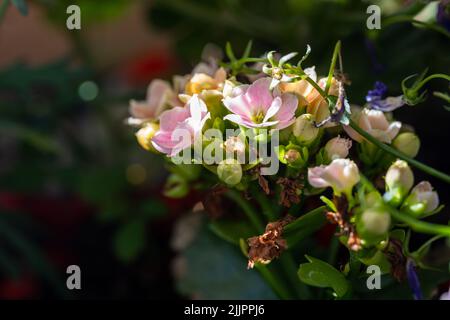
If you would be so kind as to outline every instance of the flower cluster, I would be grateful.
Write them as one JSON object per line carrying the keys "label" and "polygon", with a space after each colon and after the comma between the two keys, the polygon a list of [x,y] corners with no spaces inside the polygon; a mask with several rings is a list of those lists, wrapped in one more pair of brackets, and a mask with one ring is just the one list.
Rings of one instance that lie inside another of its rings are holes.
{"label": "flower cluster", "polygon": [[[289,63],[297,54],[276,57],[272,52],[262,59],[245,56],[240,60],[231,55],[229,64],[213,60],[201,64],[189,75],[175,77],[172,84],[159,80],[153,80],[148,89],[146,102],[131,101],[129,123],[138,126],[137,140],[144,149],[163,155],[172,173],[165,193],[175,197],[184,197],[191,186],[199,189],[209,200],[204,202],[205,209],[217,210],[217,206],[207,206],[211,201],[211,191],[219,185],[229,190],[244,194],[249,201],[258,201],[262,195],[279,204],[295,216],[302,216],[302,207],[309,203],[317,203],[318,195],[326,206],[324,214],[332,224],[336,224],[340,242],[351,251],[358,252],[357,256],[363,264],[384,263],[388,265],[387,271],[397,274],[406,267],[404,254],[395,249],[397,238],[400,228],[408,225],[414,229],[419,220],[437,212],[439,204],[438,196],[429,182],[423,181],[413,187],[414,176],[408,162],[396,158],[411,159],[419,153],[420,141],[410,128],[395,120],[390,112],[405,103],[402,97],[386,97],[387,87],[379,81],[367,95],[365,108],[349,103],[345,90],[345,81],[335,69],[323,77],[318,77],[314,66],[303,69],[302,64],[310,50],[308,46],[308,53],[296,64]],[[289,238],[295,228],[303,222],[287,220],[273,214],[264,234],[257,217],[251,216],[250,221],[262,235],[250,238],[246,244],[250,266],[268,263],[279,256],[292,243]],[[189,154],[188,162],[178,163],[179,154]],[[267,171],[275,163],[276,170]]]}

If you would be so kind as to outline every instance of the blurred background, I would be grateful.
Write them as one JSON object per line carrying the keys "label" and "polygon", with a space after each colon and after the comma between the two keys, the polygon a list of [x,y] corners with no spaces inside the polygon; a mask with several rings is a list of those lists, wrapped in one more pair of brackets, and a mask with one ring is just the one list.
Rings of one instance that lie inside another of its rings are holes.
{"label": "blurred background", "polygon": [[[403,22],[383,25],[379,32],[366,29],[367,7],[371,4],[379,4],[383,18],[417,16],[429,1],[386,0],[381,1],[329,0],[149,0],[70,1],[66,0],[14,1],[0,0],[0,299],[71,298],[94,299],[121,298],[274,298],[256,272],[245,270],[245,257],[204,228],[203,215],[189,213],[202,196],[194,192],[184,199],[174,200],[163,196],[166,173],[162,159],[144,150],[136,143],[133,129],[124,124],[130,99],[144,100],[148,83],[155,78],[171,79],[172,74],[188,74],[200,59],[203,48],[211,43],[223,48],[229,40],[237,52],[242,52],[248,41],[253,40],[253,55],[258,56],[269,50],[303,52],[308,43],[313,51],[305,65],[316,65],[319,74],[326,74],[335,41],[342,40],[345,72],[352,80],[347,92],[352,103],[361,104],[376,79],[386,82],[392,95],[401,94],[400,80],[428,67],[431,73],[450,73],[449,38],[438,32]],[[450,135],[448,127],[449,114],[442,101],[431,96],[426,103],[413,107],[405,107],[395,112],[398,119],[414,127],[422,142],[418,159],[445,172],[450,172],[447,154]],[[69,291],[66,287],[66,267],[79,264],[82,274],[82,290]],[[68,30],[66,7],[76,3],[81,9],[81,30]],[[449,203],[450,188],[438,180],[427,177],[438,191],[442,202]],[[422,16],[443,28],[449,28],[449,12],[437,18],[422,12]],[[429,90],[448,91],[448,84],[437,81],[430,84]],[[327,243],[318,234],[319,251],[326,251]],[[448,208],[439,221],[445,223],[449,220]],[[418,180],[425,177],[416,171]]]}

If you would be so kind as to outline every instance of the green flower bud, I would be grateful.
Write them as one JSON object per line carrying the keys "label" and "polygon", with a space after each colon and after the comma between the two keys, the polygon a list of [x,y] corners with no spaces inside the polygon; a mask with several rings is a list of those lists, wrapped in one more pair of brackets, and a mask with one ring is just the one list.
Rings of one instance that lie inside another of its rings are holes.
{"label": "green flower bud", "polygon": [[413,133],[409,132],[405,132],[400,134],[394,139],[393,143],[393,147],[402,152],[408,156],[413,158],[418,154],[420,146],[420,141],[418,137]]}
{"label": "green flower bud", "polygon": [[387,172],[385,177],[386,187],[387,191],[384,196],[385,201],[394,206],[400,205],[404,198],[406,196],[413,185],[414,181],[414,176],[412,171],[406,162],[402,160],[396,160],[390,167]]}
{"label": "green flower bud", "polygon": [[390,214],[380,209],[371,208],[364,211],[359,219],[357,223],[357,231],[360,236],[366,244],[373,245],[378,243],[386,238],[390,226],[391,220]]}
{"label": "green flower bud", "polygon": [[146,150],[154,152],[157,152],[154,148],[151,143],[151,140],[155,134],[159,129],[159,125],[154,123],[149,123],[137,131],[136,136],[138,143]]}
{"label": "green flower bud", "polygon": [[413,188],[410,194],[405,201],[402,207],[409,213],[419,218],[435,210],[439,205],[439,198],[437,192],[433,190],[433,188],[430,183],[426,181],[422,181]]}
{"label": "green flower bud", "polygon": [[189,187],[186,180],[182,177],[181,176],[176,174],[171,174],[173,175],[170,175],[166,182],[164,190],[164,195],[170,198],[182,198],[186,196],[187,195],[189,191]]}
{"label": "green flower bud", "polygon": [[221,162],[217,168],[217,172],[219,179],[223,181],[225,183],[230,186],[234,186],[240,183],[243,174],[241,165],[239,164],[237,160],[233,159],[226,159],[222,161]]}
{"label": "green flower bud", "polygon": [[315,140],[319,134],[319,129],[314,125],[313,118],[312,114],[304,114],[297,118],[293,126],[293,133],[299,143],[307,145],[311,144]]}

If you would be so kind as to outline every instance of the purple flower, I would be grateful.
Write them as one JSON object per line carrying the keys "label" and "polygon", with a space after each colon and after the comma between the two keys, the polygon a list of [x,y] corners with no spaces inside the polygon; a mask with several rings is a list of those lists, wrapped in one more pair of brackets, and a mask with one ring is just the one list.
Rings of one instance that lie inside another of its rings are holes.
{"label": "purple flower", "polygon": [[367,95],[366,96],[366,100],[368,103],[382,99],[386,96],[387,92],[387,87],[384,83],[380,81],[376,81],[374,85],[374,89],[368,91]]}
{"label": "purple flower", "polygon": [[410,288],[411,288],[413,295],[414,299],[417,300],[422,300],[423,298],[419,279],[416,270],[415,265],[412,259],[408,259],[406,265],[407,276]]}
{"label": "purple flower", "polygon": [[405,101],[402,95],[395,97],[386,97],[387,93],[387,86],[382,82],[376,81],[373,89],[368,91],[366,97],[366,101],[368,104],[368,108],[378,110],[385,112],[390,112],[404,105]]}
{"label": "purple flower", "polygon": [[233,113],[225,116],[224,119],[230,121],[248,128],[268,128],[272,127],[280,130],[289,126],[295,121],[295,114],[298,104],[298,99],[294,94],[284,93],[280,95],[270,90],[271,78],[265,78],[256,80],[252,85],[244,85],[234,88],[231,96],[224,97],[223,102],[226,108]]}

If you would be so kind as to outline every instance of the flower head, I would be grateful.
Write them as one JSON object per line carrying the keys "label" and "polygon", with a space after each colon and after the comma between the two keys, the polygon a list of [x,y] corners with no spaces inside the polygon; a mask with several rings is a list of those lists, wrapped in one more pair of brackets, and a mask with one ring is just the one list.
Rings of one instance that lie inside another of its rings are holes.
{"label": "flower head", "polygon": [[387,172],[385,177],[386,187],[386,192],[383,198],[390,204],[395,206],[399,205],[412,187],[414,182],[414,176],[412,171],[407,162],[401,160],[397,160],[390,166]]}
{"label": "flower head", "polygon": [[412,190],[410,194],[405,201],[404,205],[410,213],[418,216],[429,213],[433,211],[438,207],[439,203],[439,198],[437,192],[433,190],[432,185],[427,181],[422,181],[415,186]]}
{"label": "flower head", "polygon": [[354,162],[348,159],[335,159],[327,166],[320,166],[308,169],[308,182],[314,187],[319,188],[332,187],[336,195],[340,195],[342,192],[346,193],[350,193],[354,185],[359,182],[360,178],[358,167]]}
{"label": "flower head", "polygon": [[342,138],[338,136],[328,141],[326,145],[325,146],[325,151],[329,159],[332,160],[340,158],[346,158],[352,145],[352,143],[350,139]]}
{"label": "flower head", "polygon": [[[362,111],[353,113],[353,120],[364,130],[382,142],[386,143],[390,143],[397,135],[401,127],[401,122],[396,121],[389,123],[386,117],[382,111],[370,109],[363,109]],[[361,142],[365,139],[355,131],[349,126],[343,126],[348,135],[357,142]]]}
{"label": "flower head", "polygon": [[191,146],[195,140],[200,134],[205,123],[210,117],[205,104],[197,95],[194,95],[188,102],[185,107],[176,107],[170,110],[163,112],[160,117],[160,130],[153,136],[152,143],[155,149],[170,156],[174,156],[182,150]]}
{"label": "flower head", "polygon": [[405,101],[403,95],[395,97],[386,97],[387,93],[387,87],[383,82],[377,81],[374,86],[374,89],[368,91],[366,97],[366,101],[370,109],[379,110],[385,112],[390,112],[404,105]]}
{"label": "flower head", "polygon": [[225,106],[232,114],[227,115],[223,118],[230,121],[248,128],[271,128],[282,129],[287,127],[295,121],[295,112],[297,108],[298,101],[296,97],[292,94],[287,93],[279,95],[272,92],[269,88],[271,82],[271,78],[262,78],[249,85],[243,85],[235,88],[233,94],[224,98],[223,102]]}
{"label": "flower head", "polygon": [[149,84],[147,91],[147,97],[145,101],[139,101],[131,100],[129,110],[132,117],[141,121],[156,120],[168,105],[174,106],[174,105],[178,104],[176,94],[168,82],[159,79],[155,79]]}

